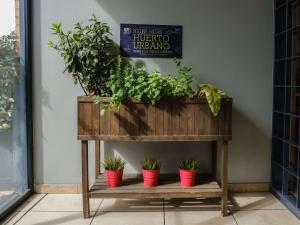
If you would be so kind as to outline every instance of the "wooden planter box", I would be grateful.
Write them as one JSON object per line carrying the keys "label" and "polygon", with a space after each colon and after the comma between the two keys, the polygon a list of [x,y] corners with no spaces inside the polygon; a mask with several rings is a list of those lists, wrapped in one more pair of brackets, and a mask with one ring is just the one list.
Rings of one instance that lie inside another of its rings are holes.
{"label": "wooden planter box", "polygon": [[179,101],[171,100],[163,100],[155,105],[143,103],[139,101],[130,99],[126,101],[118,108],[114,108],[108,109],[104,115],[100,117],[100,110],[101,106],[94,104],[90,97],[78,97],[78,140],[93,140],[97,139],[106,140],[121,140],[128,141],[132,140],[141,141],[178,141],[227,140],[231,140],[231,120],[232,98],[223,98],[220,112],[217,118],[212,114],[206,100],[202,98],[196,99],[183,99]]}
{"label": "wooden planter box", "polygon": [[[83,210],[85,219],[90,216],[89,199],[94,197],[105,198],[156,198],[209,197],[221,197],[222,201],[221,206],[223,215],[228,215],[227,200],[227,177],[228,141],[231,140],[231,124],[232,102],[232,98],[222,98],[221,109],[217,117],[213,116],[206,100],[201,98],[197,99],[163,100],[154,105],[149,104],[145,104],[136,100],[130,99],[123,102],[120,108],[111,108],[102,116],[100,115],[101,105],[93,103],[91,97],[78,97],[78,139],[81,140],[82,152],[82,180]],[[125,174],[123,178],[123,185],[116,188],[106,188],[105,175],[100,173],[100,140],[133,141],[212,141],[212,160],[211,176],[200,176],[196,185],[190,188],[181,188],[180,185],[178,174],[162,174],[159,185],[154,188],[144,188],[141,175],[135,175]],[[88,141],[95,140],[95,182],[90,188],[89,183],[88,160]],[[216,180],[216,174],[217,142],[220,142],[221,158],[221,186]]]}

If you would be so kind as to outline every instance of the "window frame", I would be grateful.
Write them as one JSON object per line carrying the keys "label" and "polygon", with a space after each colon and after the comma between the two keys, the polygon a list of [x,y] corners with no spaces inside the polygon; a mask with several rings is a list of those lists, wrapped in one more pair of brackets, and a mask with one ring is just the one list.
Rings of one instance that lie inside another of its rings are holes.
{"label": "window frame", "polygon": [[24,57],[25,71],[25,77],[26,111],[26,129],[27,135],[26,133],[27,145],[27,177],[28,187],[29,191],[24,194],[17,199],[3,211],[0,215],[0,221],[2,220],[14,211],[18,206],[29,198],[34,192],[34,184],[33,161],[33,121],[32,86],[32,25],[32,0],[23,0],[23,4],[20,4],[20,10],[23,10],[23,17],[24,21],[20,22],[24,27],[21,28],[24,36],[24,40],[20,40],[20,44],[24,45],[25,53],[24,51],[25,59]]}

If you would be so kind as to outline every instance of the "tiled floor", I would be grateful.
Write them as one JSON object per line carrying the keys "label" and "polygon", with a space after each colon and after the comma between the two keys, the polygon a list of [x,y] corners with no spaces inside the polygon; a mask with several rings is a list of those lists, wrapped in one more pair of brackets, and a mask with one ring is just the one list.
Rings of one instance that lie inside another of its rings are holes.
{"label": "tiled floor", "polygon": [[81,206],[81,195],[71,194],[50,194],[44,195],[38,194],[33,196],[13,213],[4,223],[8,225],[16,224],[19,225],[87,225],[91,224],[96,225],[181,225],[264,225],[300,225],[300,221],[280,202],[271,193],[245,193],[241,194],[235,194],[230,197],[232,215],[225,217],[220,217],[219,199],[160,199],[156,200],[116,199],[91,199],[92,218],[88,219],[83,219]]}

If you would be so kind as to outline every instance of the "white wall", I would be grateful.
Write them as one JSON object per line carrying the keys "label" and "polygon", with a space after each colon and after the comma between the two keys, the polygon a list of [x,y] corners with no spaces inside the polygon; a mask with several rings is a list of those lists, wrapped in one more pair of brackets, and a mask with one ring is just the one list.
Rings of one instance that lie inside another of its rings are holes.
{"label": "white wall", "polygon": [[[70,77],[62,73],[64,66],[63,61],[55,51],[47,46],[47,41],[54,38],[49,29],[52,22],[62,21],[64,29],[71,29],[73,24],[78,21],[86,22],[93,12],[99,16],[111,26],[115,41],[119,43],[119,23],[127,23],[183,25],[183,63],[192,67],[196,83],[200,81],[209,82],[218,86],[234,99],[233,122],[233,140],[230,145],[229,166],[229,182],[268,182],[270,178],[270,155],[272,103],[272,60],[273,0],[189,0],[185,1],[175,0],[124,0],[120,1],[112,0],[53,0],[49,1],[33,0],[34,16],[33,42],[34,46],[34,79],[35,147],[35,175],[36,183],[80,183],[80,144],[76,139],[76,96],[83,94],[79,87],[75,87]],[[127,170],[135,172],[139,170],[139,162],[144,155],[153,154],[162,158],[164,162],[164,171],[176,170],[176,159],[186,154],[197,155],[201,160],[201,168],[203,172],[209,170],[209,145],[205,143],[137,143],[106,142],[102,144],[106,151],[116,151],[129,162]],[[145,61],[149,69],[155,68],[165,72],[171,72],[175,70],[170,59],[146,59]]]}

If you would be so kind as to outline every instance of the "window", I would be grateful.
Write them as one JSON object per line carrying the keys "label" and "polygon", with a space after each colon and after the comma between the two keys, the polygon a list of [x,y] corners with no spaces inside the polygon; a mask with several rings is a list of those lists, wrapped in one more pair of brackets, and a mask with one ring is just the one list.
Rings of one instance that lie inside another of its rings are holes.
{"label": "window", "polygon": [[31,194],[33,188],[32,169],[32,129],[31,106],[31,95],[30,50],[29,42],[30,24],[28,9],[30,8],[29,1],[9,0],[1,1],[0,12],[0,219],[3,217],[21,201]]}

